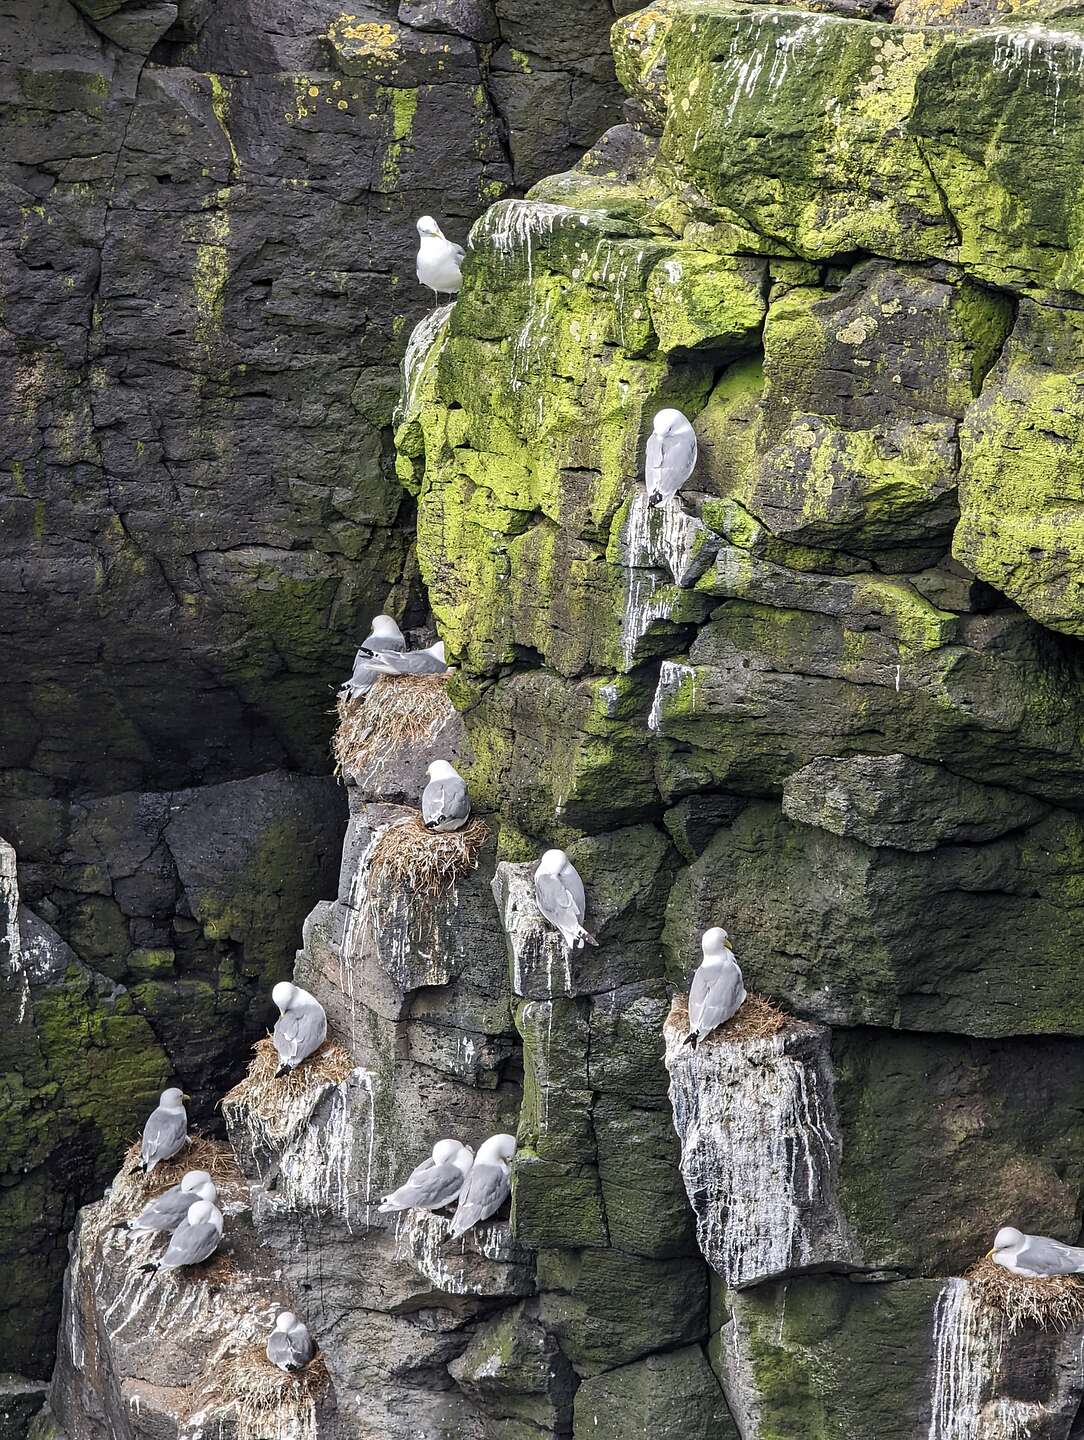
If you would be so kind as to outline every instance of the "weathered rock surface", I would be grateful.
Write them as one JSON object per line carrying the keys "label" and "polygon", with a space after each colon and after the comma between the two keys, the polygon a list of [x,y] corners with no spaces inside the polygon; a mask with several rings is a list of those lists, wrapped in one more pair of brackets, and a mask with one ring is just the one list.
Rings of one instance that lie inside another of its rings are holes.
{"label": "weathered rock surface", "polygon": [[[388,607],[415,625],[425,614],[410,547],[413,509],[393,476],[389,438],[404,336],[429,302],[413,279],[414,217],[436,212],[458,239],[487,203],[575,160],[620,109],[606,35],[613,16],[607,0],[551,6],[383,0],[354,16],[326,3],[99,0],[10,0],[3,13],[0,268],[5,433],[0,441],[0,642],[8,685],[0,725],[0,830],[18,851],[24,898],[71,949],[70,962],[112,984],[148,1026],[129,1030],[115,1076],[120,1109],[130,1114],[124,1072],[175,1071],[206,1109],[235,1074],[239,1052],[268,1016],[253,996],[286,971],[301,917],[328,888],[326,863],[342,817],[331,783],[297,776],[325,771],[331,697],[371,613]],[[113,1123],[93,1132],[63,1101],[56,1123],[83,1136],[47,1198],[28,1198],[47,1122],[11,1122],[4,1175],[6,1254],[47,1247],[49,1263],[14,1282],[42,1313],[41,1332],[0,1333],[0,1364],[48,1374],[63,1233],[119,1157]],[[94,980],[32,1044],[80,1051],[113,1022]],[[29,1048],[2,1064],[20,1116],[37,1093]]]}
{"label": "weathered rock surface", "polygon": [[[502,198],[473,225],[462,292],[413,331],[396,423],[396,471],[418,504],[417,563],[455,670],[440,750],[459,757],[490,840],[440,904],[440,937],[429,944],[366,876],[373,835],[414,806],[428,741],[354,773],[338,894],[311,912],[295,974],[321,997],[347,1062],[274,1123],[243,1087],[226,1117],[248,1178],[254,1242],[317,1334],[347,1426],[374,1440],[518,1440],[640,1433],[749,1440],[1065,1440],[1081,1426],[1080,1330],[1007,1332],[959,1279],[1003,1222],[1077,1241],[1084,1186],[1080,1139],[1084,1022],[1079,996],[1083,656],[1072,620],[1074,326],[1081,290],[1073,218],[1082,76],[1073,22],[992,24],[985,5],[899,18],[841,0],[826,13],[714,0],[664,0],[618,24],[614,40],[631,116],[574,172],[548,179],[527,201]],[[494,4],[502,44],[482,54],[488,7],[403,5],[400,18],[328,16],[328,41],[344,78],[424,81],[437,16],[446,16],[445,81],[510,61],[521,16]],[[510,1204],[469,1240],[450,1245],[442,1216],[381,1217],[378,1200],[442,1134],[477,1142],[500,1128],[518,1134]],[[688,1047],[668,1011],[698,962],[701,930],[725,923],[751,987],[789,1012],[777,1036]],[[703,443],[696,475],[664,513],[647,513],[638,483],[652,413],[665,403],[687,410]],[[541,849],[564,846],[584,878],[594,946],[569,956],[537,916],[529,878]],[[305,27],[284,24],[269,44],[285,71],[305,52]]]}

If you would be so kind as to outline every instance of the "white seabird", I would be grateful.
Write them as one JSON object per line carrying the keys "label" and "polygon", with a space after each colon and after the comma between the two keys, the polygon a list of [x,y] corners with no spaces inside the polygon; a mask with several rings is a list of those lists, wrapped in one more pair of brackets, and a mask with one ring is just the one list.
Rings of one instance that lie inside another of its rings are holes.
{"label": "white seabird", "polygon": [[278,982],[272,992],[272,999],[280,1011],[280,1016],[271,1035],[280,1060],[277,1076],[296,1068],[323,1044],[327,1034],[326,1014],[320,1002],[306,990],[288,982]]}
{"label": "white seabird", "polygon": [[729,945],[729,934],[720,927],[711,927],[702,936],[703,960],[694,974],[689,994],[689,1035],[686,1042],[694,1045],[733,1016],[747,998],[741,970]]}
{"label": "white seabird", "polygon": [[373,619],[371,631],[357,651],[351,676],[339,689],[354,698],[369,692],[378,677],[370,662],[375,655],[383,653],[400,653],[406,649],[406,640],[399,626],[392,616],[380,614]]}
{"label": "white seabird", "polygon": [[218,1247],[223,1234],[224,1222],[221,1211],[211,1201],[199,1200],[191,1205],[184,1220],[174,1232],[167,1248],[160,1260],[143,1265],[142,1269],[148,1271],[181,1268],[201,1263],[212,1255]]}
{"label": "white seabird", "polygon": [[137,1216],[128,1222],[129,1229],[146,1233],[173,1232],[184,1220],[191,1205],[198,1199],[216,1202],[217,1191],[209,1172],[201,1170],[187,1171],[179,1183],[148,1202]]}
{"label": "white seabird", "polygon": [[1084,1248],[1063,1243],[1051,1238],[1026,1234],[1013,1227],[1003,1227],[997,1233],[990,1255],[994,1262],[1016,1275],[1031,1278],[1084,1274]]}
{"label": "white seabird", "polygon": [[597,941],[583,926],[586,904],[582,880],[566,853],[559,849],[550,849],[543,854],[534,876],[536,899],[540,912],[549,923],[560,931],[569,950],[582,949],[585,944],[597,945]]}
{"label": "white seabird", "polygon": [[458,293],[462,284],[461,264],[465,254],[463,247],[447,239],[432,216],[423,216],[416,222],[419,238],[416,271],[419,283],[433,290],[438,304],[441,294],[453,295]]}
{"label": "white seabird", "polygon": [[383,1198],[379,1208],[380,1213],[394,1213],[410,1209],[437,1210],[457,1200],[474,1163],[474,1151],[455,1139],[447,1138],[438,1141],[433,1147],[431,1157],[415,1168],[404,1184]]}
{"label": "white seabird", "polygon": [[293,1312],[283,1311],[278,1315],[275,1326],[266,1344],[266,1354],[269,1361],[286,1372],[295,1372],[304,1369],[311,1361],[315,1352],[315,1347],[306,1325]]}
{"label": "white seabird", "polygon": [[498,1134],[489,1138],[480,1146],[474,1164],[463,1185],[456,1212],[451,1222],[450,1237],[457,1238],[498,1211],[510,1194],[511,1186],[511,1173],[510,1162],[515,1155],[517,1146],[515,1137],[509,1134]]}
{"label": "white seabird", "polygon": [[413,675],[438,674],[446,672],[448,668],[445,656],[445,646],[441,640],[424,649],[398,654],[390,652],[383,652],[371,657],[370,665],[379,675]]}
{"label": "white seabird", "polygon": [[140,1167],[146,1174],[152,1172],[156,1165],[173,1157],[188,1140],[187,1127],[188,1123],[184,1100],[187,1098],[179,1088],[171,1088],[161,1093],[158,1106],[147,1119],[142,1135]]}
{"label": "white seabird", "polygon": [[653,429],[646,446],[645,484],[649,506],[655,506],[675,496],[692,474],[697,462],[698,444],[694,429],[685,415],[677,409],[669,408],[660,411],[654,416]]}
{"label": "white seabird", "polygon": [[471,813],[471,803],[466,783],[450,763],[439,760],[431,763],[427,770],[429,780],[423,791],[421,805],[423,821],[427,829],[438,832],[446,832],[461,829],[467,822]]}

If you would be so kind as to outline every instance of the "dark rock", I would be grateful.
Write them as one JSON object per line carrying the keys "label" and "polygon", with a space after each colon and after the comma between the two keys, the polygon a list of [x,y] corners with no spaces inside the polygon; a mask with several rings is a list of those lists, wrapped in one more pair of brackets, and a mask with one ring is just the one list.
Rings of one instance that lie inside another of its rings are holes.
{"label": "dark rock", "polygon": [[1024,829],[1043,817],[1047,808],[1030,797],[961,779],[940,767],[921,764],[904,756],[857,756],[848,760],[819,758],[790,777],[783,786],[782,813],[789,819],[860,840],[870,846],[889,846],[914,851],[934,850],[940,844],[989,841],[1014,830]]}

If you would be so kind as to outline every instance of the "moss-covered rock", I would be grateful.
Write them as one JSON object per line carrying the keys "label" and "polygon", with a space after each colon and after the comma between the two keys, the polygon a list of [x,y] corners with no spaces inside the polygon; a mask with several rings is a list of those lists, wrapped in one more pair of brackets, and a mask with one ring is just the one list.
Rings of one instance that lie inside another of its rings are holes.
{"label": "moss-covered rock", "polygon": [[1073,309],[1053,312],[1024,300],[1005,353],[969,412],[961,435],[960,522],[953,539],[954,554],[979,576],[1004,593],[1045,626],[1079,638],[1084,637],[1084,509],[1081,502],[1083,472],[1080,454],[1084,417],[1080,380],[1084,364],[1084,323]]}
{"label": "moss-covered rock", "polygon": [[575,1402],[576,1432],[606,1440],[622,1440],[630,1434],[644,1434],[662,1440],[738,1440],[718,1382],[698,1345],[645,1359],[587,1380],[578,1390]]}

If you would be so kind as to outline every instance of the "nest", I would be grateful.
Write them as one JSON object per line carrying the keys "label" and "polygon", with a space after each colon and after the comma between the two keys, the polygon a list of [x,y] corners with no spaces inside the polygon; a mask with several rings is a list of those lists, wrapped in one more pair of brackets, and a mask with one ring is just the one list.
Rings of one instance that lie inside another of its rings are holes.
{"label": "nest", "polygon": [[269,1035],[255,1044],[253,1057],[246,1076],[221,1098],[220,1105],[248,1108],[262,1114],[276,1114],[302,1104],[315,1090],[340,1084],[355,1069],[355,1062],[344,1048],[328,1040],[312,1055],[295,1068],[277,1077],[280,1061],[272,1039]]}
{"label": "nest", "polygon": [[347,772],[365,779],[382,763],[404,747],[431,743],[455,713],[447,694],[449,676],[445,673],[416,676],[380,676],[365,696],[341,696],[337,703],[339,723],[331,743],[337,773]]}
{"label": "nest", "polygon": [[[697,1046],[701,1049],[719,1043],[770,1038],[796,1022],[768,998],[750,992],[738,1011],[726,1022],[703,1038]],[[688,1031],[688,996],[675,995],[667,1023]]]}
{"label": "nest", "polygon": [[414,898],[431,900],[451,889],[457,880],[476,868],[480,853],[488,838],[488,830],[481,818],[473,817],[460,830],[437,832],[427,829],[419,812],[387,825],[375,842],[367,860],[369,893],[375,895],[406,891]]}
{"label": "nest", "polygon": [[178,1184],[189,1170],[203,1170],[209,1173],[219,1192],[220,1200],[243,1199],[247,1197],[247,1186],[232,1149],[224,1142],[194,1134],[177,1154],[168,1161],[159,1163],[150,1174],[144,1175],[140,1169],[141,1141],[133,1142],[125,1154],[119,1175],[112,1188],[116,1197],[126,1196],[144,1203],[150,1198]]}
{"label": "nest", "polygon": [[995,1262],[990,1256],[985,1256],[968,1270],[964,1277],[977,1300],[1005,1316],[1011,1333],[1028,1326],[1048,1331],[1063,1331],[1084,1321],[1084,1283],[1077,1277],[1069,1275],[1032,1278],[1016,1275]]}
{"label": "nest", "polygon": [[291,1375],[270,1363],[262,1346],[254,1346],[226,1354],[215,1370],[214,1378],[197,1397],[196,1405],[201,1408],[213,1407],[232,1410],[236,1417],[238,1440],[287,1440],[291,1437],[315,1436],[316,1405],[330,1388],[330,1378],[323,1357],[317,1354],[304,1370]]}

